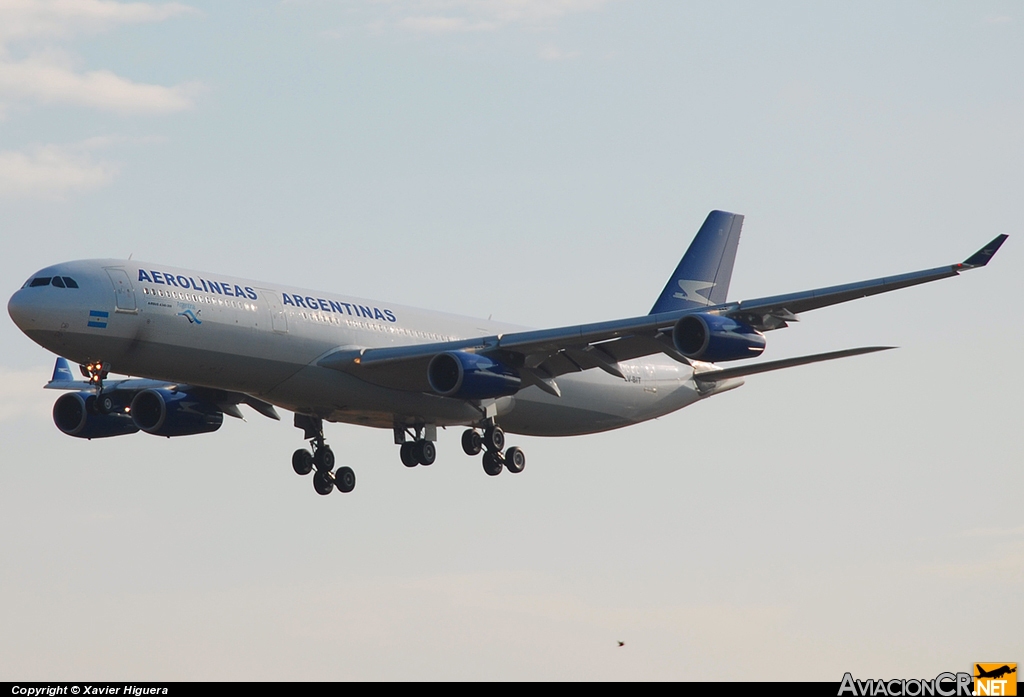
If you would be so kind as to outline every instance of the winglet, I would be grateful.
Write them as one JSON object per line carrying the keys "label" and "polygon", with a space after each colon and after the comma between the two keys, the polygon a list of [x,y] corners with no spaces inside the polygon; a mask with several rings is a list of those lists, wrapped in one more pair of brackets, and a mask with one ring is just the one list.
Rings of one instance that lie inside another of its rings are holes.
{"label": "winglet", "polygon": [[1007,238],[1009,235],[1003,234],[997,237],[962,263],[961,266],[972,268],[982,267],[987,265],[996,252]]}

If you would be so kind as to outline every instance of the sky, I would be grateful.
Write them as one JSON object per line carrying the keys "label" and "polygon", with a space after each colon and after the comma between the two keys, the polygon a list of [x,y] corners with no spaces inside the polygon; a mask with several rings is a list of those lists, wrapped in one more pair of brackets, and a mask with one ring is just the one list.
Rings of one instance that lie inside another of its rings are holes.
{"label": "sky", "polygon": [[356,492],[320,497],[289,466],[301,432],[253,413],[213,434],[171,439],[137,435],[86,442],[64,436],[51,423],[53,356],[0,320],[0,680],[732,680],[932,677],[982,661],[1024,661],[1024,530],[1021,422],[1024,268],[1018,211],[1024,180],[1024,13],[1015,2],[689,3],[655,0],[323,0],[132,3],[107,0],[0,0],[0,278],[8,296],[41,266],[77,258],[120,256],[545,328],[646,314],[708,211],[719,208],[747,215],[729,298],[758,297],[956,263],[1002,232],[1011,236],[988,268],[951,279],[805,314],[797,325],[767,334],[766,360],[864,345],[895,345],[899,350],[749,377],[743,387],[652,422],[609,433],[558,440],[509,436],[529,457],[525,473],[490,478],[460,450],[458,429],[440,432],[436,465],[406,470],[388,432],[335,424],[326,430],[339,461],[357,471]]}

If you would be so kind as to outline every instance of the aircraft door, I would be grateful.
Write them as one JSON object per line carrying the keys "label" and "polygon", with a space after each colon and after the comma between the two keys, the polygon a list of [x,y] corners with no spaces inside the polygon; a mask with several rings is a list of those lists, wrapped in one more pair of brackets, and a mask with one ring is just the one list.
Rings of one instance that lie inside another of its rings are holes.
{"label": "aircraft door", "polygon": [[257,289],[267,305],[270,312],[272,328],[276,333],[288,333],[287,315],[279,298],[276,292],[265,289]]}
{"label": "aircraft door", "polygon": [[105,269],[113,285],[115,293],[116,312],[135,313],[138,311],[135,293],[130,278],[123,268],[119,267],[109,267]]}

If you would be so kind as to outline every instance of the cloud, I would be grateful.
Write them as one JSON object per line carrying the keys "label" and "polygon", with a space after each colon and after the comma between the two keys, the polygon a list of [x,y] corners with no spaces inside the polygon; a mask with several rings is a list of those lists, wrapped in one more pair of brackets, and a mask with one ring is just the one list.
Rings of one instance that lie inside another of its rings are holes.
{"label": "cloud", "polygon": [[931,566],[925,569],[941,576],[965,580],[983,580],[987,582],[1001,581],[1018,584],[1024,581],[1024,546],[1018,543],[1010,545],[1007,549],[1000,549],[998,555],[972,562],[943,564]]}
{"label": "cloud", "polygon": [[497,23],[482,21],[472,21],[461,17],[425,16],[427,17],[405,17],[398,23],[402,28],[417,32],[432,33],[483,31],[489,31],[498,28]]}
{"label": "cloud", "polygon": [[63,37],[76,33],[93,33],[108,29],[117,24],[137,24],[162,21],[179,16],[199,13],[195,9],[179,3],[152,4],[139,2],[123,3],[106,0],[0,0],[0,45],[12,40]]}
{"label": "cloud", "polygon": [[36,197],[52,198],[75,192],[92,190],[108,184],[118,172],[117,164],[95,160],[92,152],[110,143],[110,139],[102,138],[88,140],[74,145],[64,146],[52,144],[31,146],[21,151],[0,151],[0,196],[17,198]]}
{"label": "cloud", "polygon": [[[169,87],[135,82],[106,70],[85,71],[77,70],[72,59],[54,46],[54,41],[65,40],[74,34],[99,32],[121,24],[136,24],[161,21],[181,15],[196,14],[196,10],[178,3],[151,4],[113,2],[109,0],[0,0],[0,101],[32,101],[45,104],[67,104],[123,114],[155,114],[181,111],[192,107],[201,86],[194,83]],[[11,55],[10,45],[28,42],[34,51],[19,60]]]}
{"label": "cloud", "polygon": [[[382,0],[374,5],[390,17],[390,23],[401,29],[426,33],[451,33],[477,31],[492,31],[514,25],[532,28],[549,28],[560,19],[571,14],[597,11],[612,0]],[[379,19],[373,26],[381,26]]]}
{"label": "cloud", "polygon": [[27,98],[44,103],[63,103],[126,114],[139,113],[148,114],[181,111],[193,107],[193,97],[201,87],[195,84],[171,87],[133,82],[105,70],[78,73],[66,66],[40,59],[30,59],[18,62],[0,62],[0,97],[7,99]]}
{"label": "cloud", "polygon": [[171,87],[133,82],[105,70],[77,73],[67,67],[34,59],[20,62],[0,62],[0,96],[30,98],[45,103],[64,103],[123,113],[161,113],[185,110],[193,106],[193,97],[201,88],[196,84]]}
{"label": "cloud", "polygon": [[539,53],[539,57],[544,60],[550,61],[567,60],[571,60],[579,57],[581,53],[577,51],[567,52],[553,45],[549,45],[542,48]]}
{"label": "cloud", "polygon": [[1013,22],[1013,17],[1006,15],[987,15],[982,20],[983,24],[994,25],[1005,25]]}
{"label": "cloud", "polygon": [[965,531],[958,536],[962,538],[988,538],[1019,537],[1024,536],[1024,526],[1019,526],[1014,528],[976,528]]}
{"label": "cloud", "polygon": [[[0,367],[0,422],[26,417],[38,418],[49,415],[53,402],[57,396],[54,392],[41,389],[50,376],[53,367],[41,366],[35,369],[18,371]],[[0,164],[0,181],[2,181],[3,164]],[[2,163],[3,154],[0,154],[0,163]]]}

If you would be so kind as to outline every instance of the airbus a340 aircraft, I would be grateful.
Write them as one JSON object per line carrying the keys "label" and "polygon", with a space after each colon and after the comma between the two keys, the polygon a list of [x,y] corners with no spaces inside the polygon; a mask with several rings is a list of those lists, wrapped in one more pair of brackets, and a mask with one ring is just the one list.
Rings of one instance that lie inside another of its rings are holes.
{"label": "airbus a340 aircraft", "polygon": [[[312,448],[295,451],[291,465],[302,476],[315,470],[314,489],[321,494],[353,491],[356,477],[349,466],[338,467],[323,434],[323,420],[392,429],[406,467],[434,463],[437,426],[466,426],[461,445],[468,455],[482,454],[483,468],[488,475],[523,471],[526,457],[520,447],[505,448],[505,432],[543,436],[567,436],[610,430],[658,417],[743,384],[745,375],[886,349],[872,346],[722,369],[717,363],[757,357],[765,348],[764,332],[786,327],[798,313],[956,275],[986,265],[1007,236],[1002,234],[964,262],[912,273],[772,297],[726,302],[744,216],[714,210],[708,217],[647,316],[544,330],[526,329],[362,299],[141,262],[110,259],[66,262],[37,271],[9,300],[8,313],[25,335],[59,356],[48,388],[70,390],[54,403],[53,421],[64,434],[89,439],[143,432],[166,437],[215,432],[226,415],[240,418],[243,403],[270,418],[279,419],[275,406],[290,410]],[[76,380],[68,361],[79,364],[85,380]],[[134,378],[108,379],[111,371]]]}

